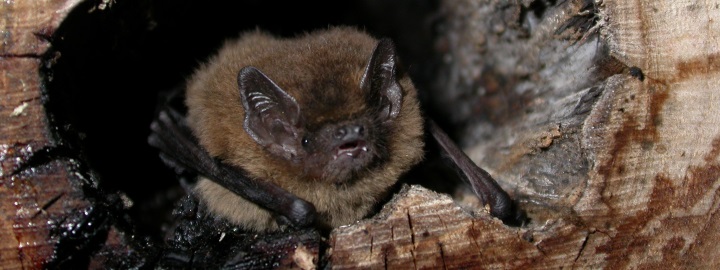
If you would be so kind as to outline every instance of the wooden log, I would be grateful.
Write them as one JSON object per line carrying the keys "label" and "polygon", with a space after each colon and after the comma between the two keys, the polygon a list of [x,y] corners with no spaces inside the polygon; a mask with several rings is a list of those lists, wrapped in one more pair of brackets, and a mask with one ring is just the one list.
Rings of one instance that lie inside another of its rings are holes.
{"label": "wooden log", "polygon": [[[431,268],[471,268],[482,262],[484,267],[491,268],[526,267],[530,265],[524,258],[539,256],[540,252],[533,244],[526,240],[514,229],[503,225],[501,221],[491,218],[487,212],[476,218],[460,209],[449,196],[436,193],[418,186],[406,186],[377,216],[350,226],[334,229],[329,242],[332,247],[330,251],[331,265],[333,269],[376,268],[406,269]],[[516,249],[508,253],[504,245],[514,245]],[[487,262],[482,258],[493,258]],[[494,243],[507,243],[500,246]]]}
{"label": "wooden log", "polygon": [[[446,18],[436,47],[446,56],[438,78],[435,108],[464,129],[456,133],[474,159],[496,177],[520,201],[533,220],[525,228],[506,227],[482,210],[471,212],[458,208],[450,198],[415,187],[407,188],[375,218],[334,230],[329,241],[329,261],[334,268],[441,268],[601,268],[717,268],[720,263],[719,231],[720,145],[718,78],[719,29],[715,21],[720,11],[714,4],[686,1],[660,2],[645,0],[621,1],[558,1],[557,5],[544,6],[547,1],[522,1],[510,4],[470,0],[441,2],[441,17]],[[129,243],[134,235],[120,225],[122,217],[109,218],[118,210],[103,208],[108,200],[119,203],[118,194],[96,201],[86,188],[96,183],[76,156],[57,153],[58,141],[43,106],[41,58],[50,44],[47,39],[78,1],[13,1],[0,3],[2,14],[0,52],[0,238],[0,263],[3,269],[35,269],[61,264],[57,258],[73,261],[71,246],[79,242],[89,254],[80,265],[101,269],[111,258],[136,256],[124,266],[153,265],[155,252],[135,252]],[[91,226],[83,217],[99,212],[106,225],[96,227],[103,232],[86,238],[69,238],[57,232],[73,232],[73,226]]]}
{"label": "wooden log", "polygon": [[[454,90],[441,101],[454,121],[470,123],[464,138],[474,159],[486,168],[522,201],[533,220],[526,228],[508,228],[496,223],[477,233],[455,238],[458,232],[470,231],[480,224],[494,224],[486,217],[475,218],[456,210],[457,215],[446,216],[448,207],[438,207],[442,200],[421,199],[422,203],[395,203],[386,219],[335,230],[332,265],[341,268],[392,266],[401,257],[412,269],[412,256],[429,246],[436,248],[433,267],[448,266],[494,268],[718,268],[720,251],[718,222],[720,175],[720,134],[717,90],[720,83],[717,67],[720,30],[714,21],[720,14],[715,4],[685,1],[663,2],[637,0],[597,2],[588,9],[588,1],[568,1],[558,6],[545,9],[525,27],[518,26],[515,15],[537,11],[510,6],[477,1],[448,2],[445,7],[451,18],[462,18],[448,24],[447,46],[450,72],[444,82]],[[421,231],[386,233],[389,228],[433,220],[447,221],[431,228],[452,228],[448,230],[432,230],[431,237],[423,238]],[[572,38],[559,30],[578,26],[586,27]],[[575,19],[589,14],[592,24]],[[485,121],[470,120],[480,112]],[[366,255],[361,259],[351,257],[351,252]],[[451,258],[461,258],[458,266]],[[523,110],[513,112],[512,105]],[[443,247],[464,247],[457,250]]]}
{"label": "wooden log", "polygon": [[36,151],[48,147],[54,143],[42,102],[41,79],[38,73],[41,63],[40,57],[49,46],[47,39],[57,27],[69,10],[78,1],[11,1],[0,4],[0,9],[4,19],[0,23],[1,39],[0,48],[0,128],[0,263],[3,269],[26,269],[39,268],[53,257],[57,238],[51,237],[50,230],[55,226],[56,218],[63,216],[74,209],[81,209],[89,205],[83,199],[83,193],[68,180],[71,176],[67,169],[69,165],[67,161],[54,161],[32,169],[32,171],[18,171]]}

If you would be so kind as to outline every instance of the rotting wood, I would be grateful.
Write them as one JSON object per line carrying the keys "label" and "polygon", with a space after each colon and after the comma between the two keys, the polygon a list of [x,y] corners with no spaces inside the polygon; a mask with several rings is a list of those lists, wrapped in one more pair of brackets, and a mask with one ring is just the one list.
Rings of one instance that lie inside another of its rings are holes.
{"label": "rotting wood", "polygon": [[[366,268],[435,268],[440,267],[452,269],[472,267],[477,264],[482,257],[493,258],[485,264],[488,268],[529,267],[531,262],[523,259],[539,256],[541,251],[531,243],[522,239],[522,230],[505,226],[499,220],[490,218],[487,212],[476,218],[460,209],[451,198],[417,186],[406,187],[375,217],[353,225],[336,229],[330,237],[331,250],[330,255],[332,268],[343,269],[359,267]],[[511,243],[517,248],[510,254],[495,242]]]}
{"label": "rotting wood", "polygon": [[[518,255],[516,263],[523,261],[534,267],[627,268],[717,268],[720,249],[717,239],[720,179],[720,139],[719,96],[715,93],[720,83],[717,67],[720,30],[714,20],[720,15],[717,3],[632,1],[597,2],[597,37],[582,35],[584,42],[558,44],[553,31],[532,31],[530,40],[539,42],[519,57],[502,53],[519,53],[525,44],[515,45],[502,43],[512,35],[512,26],[486,35],[481,46],[508,47],[504,50],[468,49],[464,42],[450,46],[465,46],[464,50],[449,49],[464,60],[488,58],[495,66],[481,68],[478,74],[456,74],[455,83],[465,75],[474,76],[479,81],[464,87],[488,87],[483,72],[491,72],[503,78],[529,77],[527,81],[492,92],[480,93],[477,98],[498,105],[492,100],[502,95],[512,96],[525,89],[536,89],[523,95],[525,112],[509,113],[504,105],[490,110],[506,120],[488,125],[481,121],[475,123],[484,128],[483,142],[467,136],[465,141],[476,142],[470,154],[519,198],[530,212],[533,221],[528,227],[517,230],[487,230],[494,240],[523,234],[526,243],[494,241],[495,248]],[[513,266],[491,264],[501,258],[468,249],[465,258],[474,256],[474,265],[489,268]],[[357,225],[364,230],[355,233],[354,227],[338,230],[335,239],[348,239],[387,226],[379,223]],[[459,37],[451,40],[463,40],[478,34],[473,28],[457,27],[452,34]],[[550,8],[545,11],[547,18],[570,17],[563,13],[573,9]],[[554,29],[564,21],[537,21],[536,29]],[[464,1],[465,5],[473,4],[476,9],[462,8],[457,12],[470,14],[483,10],[479,1]],[[560,136],[552,136],[551,144],[536,142],[547,139],[552,127],[559,127]],[[528,242],[538,249],[536,254],[520,252]],[[491,13],[485,21],[502,22],[500,13]],[[461,105],[453,115],[460,120],[466,112]],[[515,69],[504,69],[508,61],[519,60]],[[559,48],[560,56],[538,54]],[[334,265],[350,266],[343,260]],[[532,58],[545,57],[545,61],[538,62]],[[355,245],[360,251],[366,241]],[[373,242],[387,241],[373,236]],[[473,100],[459,94],[467,103]],[[380,267],[383,263],[370,257]],[[471,242],[473,237],[459,241]],[[475,56],[460,55],[469,52]],[[589,1],[566,1],[580,3]]]}
{"label": "rotting wood", "polygon": [[625,76],[611,77],[608,81],[615,81],[615,87],[606,90],[606,99],[597,104],[584,126],[584,146],[595,155],[594,169],[590,172],[586,190],[574,208],[585,224],[603,231],[609,236],[605,239],[594,239],[586,244],[594,249],[596,254],[586,254],[583,258],[604,256],[606,267],[649,268],[659,267],[712,268],[719,266],[720,243],[706,240],[720,237],[720,232],[714,229],[717,225],[720,194],[720,161],[718,157],[720,146],[720,106],[720,96],[715,92],[720,86],[717,56],[720,51],[720,29],[714,21],[720,14],[717,3],[700,3],[685,1],[663,3],[648,1],[606,2],[602,14],[607,20],[602,32],[609,45],[611,55],[627,66],[639,67],[644,74],[644,80]]}
{"label": "rotting wood", "polygon": [[36,1],[6,2],[0,4],[4,18],[0,23],[0,28],[3,34],[0,44],[0,122],[0,237],[0,264],[5,269],[18,269],[39,268],[53,256],[55,240],[51,238],[49,230],[52,226],[52,217],[64,215],[66,210],[72,208],[60,206],[67,203],[81,208],[84,202],[78,199],[82,194],[67,181],[68,175],[62,162],[53,162],[34,169],[34,173],[29,176],[23,173],[13,174],[36,151],[52,144],[45,113],[41,100],[41,79],[38,72],[41,61],[38,57],[49,47],[49,42],[42,37],[49,37],[51,30],[56,28],[65,14],[63,6],[72,6],[76,1]]}
{"label": "rotting wood", "polygon": [[[580,35],[584,42],[560,44],[569,50],[552,59],[529,59],[532,64],[510,65],[486,72],[469,69],[461,71],[484,86],[537,89],[508,103],[503,102],[519,93],[505,93],[498,87],[486,87],[491,98],[462,108],[458,120],[472,113],[490,113],[492,135],[479,143],[470,135],[464,141],[473,143],[472,156],[524,202],[534,220],[527,228],[509,228],[479,212],[475,217],[461,211],[447,198],[413,188],[376,218],[336,230],[331,238],[333,267],[344,268],[363,266],[503,267],[716,268],[720,263],[719,234],[720,138],[718,108],[718,39],[720,31],[715,20],[720,14],[716,3],[697,3],[688,1],[660,2],[635,0],[598,2],[598,37]],[[0,49],[0,188],[0,265],[7,269],[38,268],[54,258],[56,239],[48,236],[54,221],[87,210],[90,205],[75,183],[84,181],[73,172],[74,160],[62,159],[31,168],[33,173],[11,174],[37,150],[53,145],[51,131],[42,106],[38,57],[50,46],[46,39],[77,1],[5,1],[0,6],[6,16],[0,27],[4,34]],[[569,18],[586,14],[579,8],[589,1],[564,1],[569,5],[549,9],[530,34],[532,41],[514,48],[536,58],[558,47],[543,46],[560,42],[556,30]],[[492,32],[459,40],[488,51],[501,44],[506,31],[514,31],[502,19],[520,15],[519,9],[491,15]],[[105,247],[123,247],[123,234],[111,228]],[[473,4],[466,11],[480,10],[482,1],[457,1]],[[469,21],[466,30],[477,33],[478,22]],[[467,64],[477,68],[484,58],[466,58],[478,60]],[[542,74],[538,66],[557,68]],[[508,85],[494,76],[514,79]],[[479,17],[469,16],[465,19],[481,21]],[[491,51],[502,59],[502,52]],[[458,52],[451,44],[448,51]],[[534,1],[522,1],[527,7]],[[520,108],[526,112],[514,114]]]}

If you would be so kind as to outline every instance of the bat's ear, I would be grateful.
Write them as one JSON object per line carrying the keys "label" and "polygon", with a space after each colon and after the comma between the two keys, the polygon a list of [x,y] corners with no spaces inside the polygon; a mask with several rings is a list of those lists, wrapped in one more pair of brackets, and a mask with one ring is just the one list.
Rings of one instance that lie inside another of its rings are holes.
{"label": "bat's ear", "polygon": [[282,89],[264,74],[254,67],[244,67],[238,74],[238,86],[243,106],[245,111],[244,128],[249,135],[258,143],[276,155],[291,159],[297,155],[300,148],[298,126],[300,115],[300,109],[295,99]]}
{"label": "bat's ear", "polygon": [[380,104],[380,119],[384,121],[390,121],[397,117],[400,111],[403,97],[402,89],[396,77],[396,54],[395,47],[392,41],[388,39],[382,39],[375,48],[371,57],[365,69],[365,73],[361,79],[360,87],[370,94],[370,104]]}

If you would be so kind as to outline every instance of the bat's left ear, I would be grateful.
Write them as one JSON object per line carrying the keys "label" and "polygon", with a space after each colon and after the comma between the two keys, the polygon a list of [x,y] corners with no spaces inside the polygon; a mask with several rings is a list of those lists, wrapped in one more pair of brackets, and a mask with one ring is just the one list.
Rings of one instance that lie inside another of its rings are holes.
{"label": "bat's left ear", "polygon": [[384,121],[390,121],[396,118],[400,111],[403,97],[402,89],[398,81],[396,73],[397,60],[395,47],[393,43],[390,39],[382,39],[375,48],[371,57],[365,69],[365,72],[361,79],[360,87],[370,94],[369,104],[380,104],[380,119]]}
{"label": "bat's left ear", "polygon": [[247,133],[259,144],[267,149],[272,153],[290,160],[298,155],[298,151],[300,150],[298,124],[300,120],[300,109],[295,99],[282,89],[263,73],[254,67],[244,67],[238,74],[238,86],[245,113],[244,127]]}

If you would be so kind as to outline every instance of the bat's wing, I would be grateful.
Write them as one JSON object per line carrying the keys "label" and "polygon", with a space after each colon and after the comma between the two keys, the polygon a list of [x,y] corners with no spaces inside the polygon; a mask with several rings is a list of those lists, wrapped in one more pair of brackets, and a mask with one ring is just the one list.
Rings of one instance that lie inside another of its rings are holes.
{"label": "bat's wing", "polygon": [[203,176],[213,181],[244,198],[276,214],[277,221],[282,225],[290,225],[296,227],[305,227],[310,225],[315,221],[316,213],[314,205],[301,199],[276,185],[263,180],[249,177],[246,172],[239,168],[225,164],[209,155],[199,144],[186,123],[185,118],[179,110],[169,106],[162,106],[151,126],[151,134],[148,139],[150,145],[159,149],[161,159],[178,173],[192,173]]}
{"label": "bat's wing", "polygon": [[509,196],[486,171],[476,165],[447,135],[433,120],[428,120],[427,126],[431,137],[438,144],[440,151],[448,157],[453,165],[457,167],[462,173],[461,178],[469,184],[473,191],[480,198],[482,205],[490,205],[490,214],[504,221],[504,223],[512,225],[521,225],[527,221],[527,217],[524,211],[517,207],[516,203]]}

